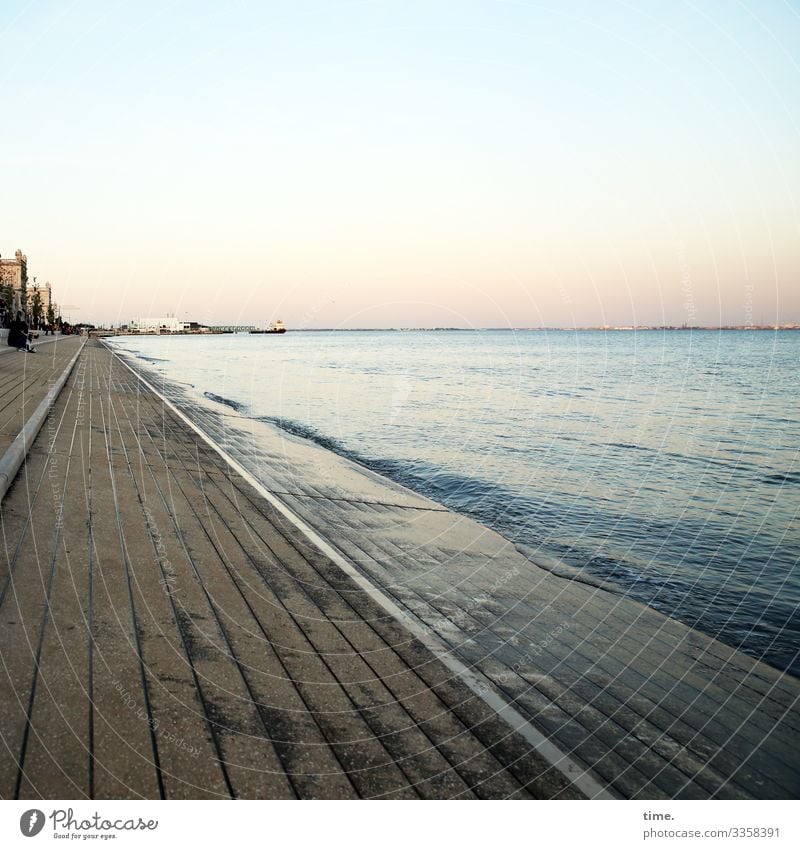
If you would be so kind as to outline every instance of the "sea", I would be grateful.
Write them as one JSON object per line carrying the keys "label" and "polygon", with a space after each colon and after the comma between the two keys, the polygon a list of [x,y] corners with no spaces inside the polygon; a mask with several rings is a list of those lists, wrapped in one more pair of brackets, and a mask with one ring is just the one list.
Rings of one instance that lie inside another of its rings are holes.
{"label": "sea", "polygon": [[612,587],[776,667],[800,676],[800,331],[292,331],[282,335],[144,336],[117,337],[111,343],[206,402],[210,399],[314,441],[494,529],[532,555],[547,555],[573,572]]}

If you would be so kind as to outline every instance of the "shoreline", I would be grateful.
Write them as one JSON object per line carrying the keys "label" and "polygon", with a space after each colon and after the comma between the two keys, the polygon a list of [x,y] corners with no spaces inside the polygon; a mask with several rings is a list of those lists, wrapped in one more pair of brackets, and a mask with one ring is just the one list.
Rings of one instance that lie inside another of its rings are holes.
{"label": "shoreline", "polygon": [[[544,551],[531,544],[513,539],[505,533],[505,529],[494,525],[478,514],[461,505],[452,505],[421,488],[415,487],[408,477],[396,472],[402,464],[398,461],[371,460],[347,448],[333,438],[318,433],[298,422],[268,417],[255,417],[255,420],[264,422],[294,437],[313,443],[321,448],[360,466],[383,481],[390,482],[478,524],[499,535],[518,550],[523,557],[560,578],[581,583],[615,595],[631,598],[666,617],[698,631],[710,638],[718,641],[732,650],[741,652],[773,668],[778,672],[800,680],[800,675],[792,670],[759,658],[754,650],[742,645],[736,646],[681,618],[632,593],[632,584],[605,577],[569,563],[553,552]],[[205,396],[213,402],[227,406],[243,418],[250,419],[243,405],[206,391]]]}
{"label": "shoreline", "polygon": [[[429,631],[455,657],[486,680],[486,692],[512,704],[547,737],[554,740],[623,796],[676,789],[690,799],[733,791],[757,792],[745,774],[737,781],[726,749],[749,747],[751,761],[760,762],[759,749],[765,745],[790,772],[779,772],[786,789],[779,791],[772,775],[761,774],[762,792],[800,794],[791,775],[797,766],[770,739],[787,720],[800,695],[800,681],[635,601],[560,577],[531,561],[498,534],[317,445],[264,422],[219,409],[218,401],[194,407],[186,391],[157,375],[161,391],[213,441],[232,456],[342,558],[389,597],[406,618]],[[127,354],[142,374],[153,373],[152,367]],[[767,724],[758,713],[774,717]]]}
{"label": "shoreline", "polygon": [[[348,447],[340,441],[292,419],[252,414],[247,404],[194,386],[196,393],[182,391],[180,398],[184,411],[190,411],[193,403],[225,410],[227,415],[265,424],[291,437],[307,441],[375,475],[378,482],[388,482],[489,529],[498,534],[539,567],[558,576],[635,600],[671,619],[721,642],[729,648],[741,652],[798,679],[798,659],[782,647],[765,660],[757,640],[735,642],[733,627],[726,631],[720,629],[717,621],[709,620],[705,629],[697,608],[674,600],[685,588],[680,584],[672,585],[667,563],[661,563],[661,573],[646,576],[636,571],[636,564],[620,561],[613,563],[620,575],[609,574],[609,566],[605,563],[596,568],[576,562],[582,555],[575,555],[572,561],[564,554],[568,545],[543,547],[525,534],[514,534],[508,522],[493,521],[492,511],[471,509],[471,503],[457,495],[452,497],[436,483],[435,476],[428,480],[401,461],[367,456]],[[164,374],[153,369],[160,361],[144,354],[116,348],[112,343],[112,349],[127,361],[139,363],[162,383],[179,385]],[[352,490],[343,489],[336,497],[360,499],[357,483]],[[486,486],[496,486],[493,482],[479,479],[488,502]],[[727,615],[728,608],[723,606],[719,619]],[[516,496],[510,489],[506,494],[509,501]],[[494,501],[503,497],[498,488]],[[787,655],[786,665],[779,663]]]}

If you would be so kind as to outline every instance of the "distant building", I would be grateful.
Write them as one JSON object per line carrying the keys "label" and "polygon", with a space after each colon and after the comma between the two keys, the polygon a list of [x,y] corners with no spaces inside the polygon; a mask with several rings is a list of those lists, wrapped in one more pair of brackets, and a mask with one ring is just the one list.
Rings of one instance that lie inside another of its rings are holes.
{"label": "distant building", "polygon": [[130,321],[128,328],[130,331],[142,333],[170,333],[181,332],[187,329],[187,323],[178,319],[174,316],[135,318]]}
{"label": "distant building", "polygon": [[15,259],[10,259],[0,258],[0,284],[4,289],[10,286],[13,292],[13,299],[12,310],[15,312],[21,308],[21,297],[22,283],[23,279],[27,279],[27,257],[18,249],[15,253]]}
{"label": "distant building", "polygon": [[18,290],[21,286],[23,266],[27,264],[27,259],[20,250],[16,250],[15,259],[0,258],[0,284],[6,286],[10,285]]}
{"label": "distant building", "polygon": [[26,280],[26,300],[25,311],[30,321],[34,296],[38,292],[42,308],[41,317],[42,324],[47,321],[48,309],[52,306],[54,314],[58,316],[58,306],[53,302],[50,282],[38,286],[28,280],[27,267],[27,257],[18,248],[13,259],[0,258],[0,310],[4,310],[6,305],[6,291],[10,286],[12,293],[11,311],[15,313],[22,308],[22,283]]}

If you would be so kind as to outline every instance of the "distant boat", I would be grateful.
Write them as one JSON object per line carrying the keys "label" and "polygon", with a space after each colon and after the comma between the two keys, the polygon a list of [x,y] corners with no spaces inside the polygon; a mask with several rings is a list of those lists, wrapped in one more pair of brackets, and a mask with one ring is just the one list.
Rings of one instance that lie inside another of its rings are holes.
{"label": "distant boat", "polygon": [[252,334],[282,334],[286,332],[286,328],[282,320],[278,319],[277,321],[270,323],[269,327],[265,329],[256,329],[249,331]]}

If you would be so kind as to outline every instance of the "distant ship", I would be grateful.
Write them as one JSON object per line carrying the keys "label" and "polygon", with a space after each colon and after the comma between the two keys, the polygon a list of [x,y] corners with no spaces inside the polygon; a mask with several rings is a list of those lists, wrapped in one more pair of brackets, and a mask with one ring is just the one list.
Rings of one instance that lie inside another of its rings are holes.
{"label": "distant ship", "polygon": [[270,323],[269,327],[265,329],[255,329],[250,331],[251,334],[282,334],[286,332],[286,328],[282,320],[278,319],[277,321]]}

